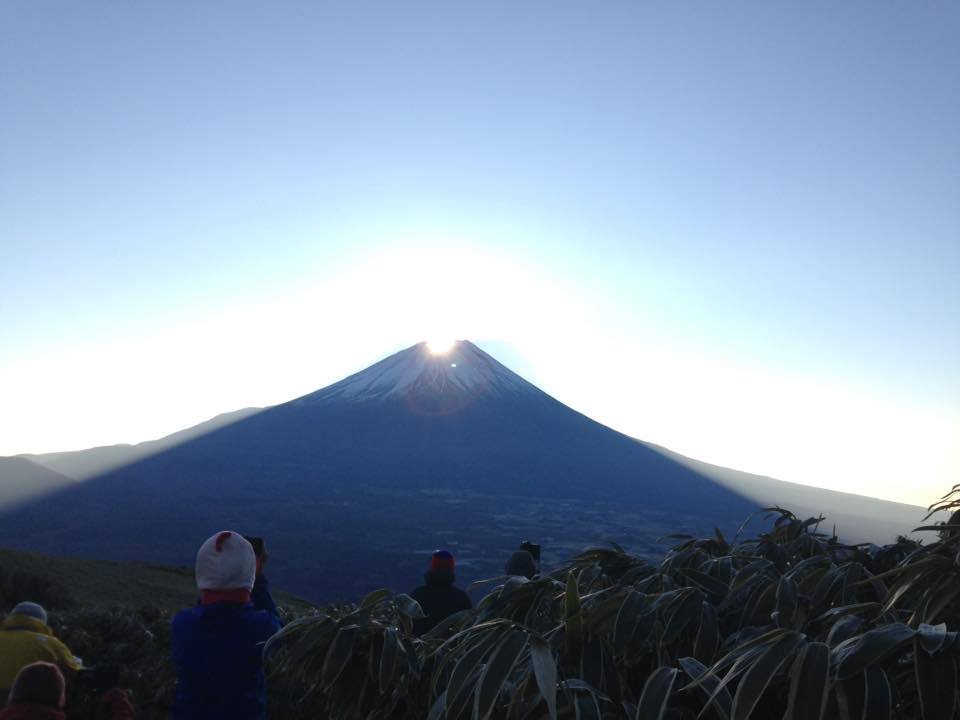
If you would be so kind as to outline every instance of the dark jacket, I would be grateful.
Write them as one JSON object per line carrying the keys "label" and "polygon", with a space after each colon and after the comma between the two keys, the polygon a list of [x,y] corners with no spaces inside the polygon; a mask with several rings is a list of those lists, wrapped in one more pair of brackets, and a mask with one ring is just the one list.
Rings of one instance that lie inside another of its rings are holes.
{"label": "dark jacket", "polygon": [[421,606],[427,617],[416,622],[413,628],[417,634],[422,634],[427,632],[444,619],[457,612],[472,608],[472,603],[468,595],[462,590],[454,586],[455,576],[452,571],[430,570],[424,576],[425,584],[413,590],[410,594]]}
{"label": "dark jacket", "polygon": [[179,612],[173,620],[171,634],[172,658],[178,674],[172,717],[176,720],[259,720],[266,717],[266,690],[262,662],[263,643],[282,627],[265,577],[258,576],[251,595],[251,602],[245,605],[225,602],[196,606]]}
{"label": "dark jacket", "polygon": [[520,550],[514,553],[505,565],[505,574],[509,576],[521,576],[531,580],[536,575],[537,571],[536,563],[532,555],[528,551]]}

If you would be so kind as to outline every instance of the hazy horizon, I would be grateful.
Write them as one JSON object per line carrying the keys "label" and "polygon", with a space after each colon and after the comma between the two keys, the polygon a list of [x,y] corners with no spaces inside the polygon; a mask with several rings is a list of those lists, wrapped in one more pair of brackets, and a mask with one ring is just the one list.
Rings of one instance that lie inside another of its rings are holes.
{"label": "hazy horizon", "polygon": [[958,5],[890,3],[657,7],[618,2],[598,10],[573,3],[489,4],[473,9],[436,3],[383,7],[295,2],[268,8],[250,2],[138,7],[108,2],[93,8],[35,2],[0,7],[0,317],[0,455],[59,451],[154,439],[236,408],[274,405],[323,387],[417,341],[452,337],[469,339],[556,399],[618,431],[706,462],[799,483],[926,506],[960,480],[960,113]]}

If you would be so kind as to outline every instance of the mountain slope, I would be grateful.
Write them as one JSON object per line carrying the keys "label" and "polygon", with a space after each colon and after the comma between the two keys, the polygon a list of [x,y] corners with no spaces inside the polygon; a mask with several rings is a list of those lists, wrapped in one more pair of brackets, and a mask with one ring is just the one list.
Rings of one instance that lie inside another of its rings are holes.
{"label": "mountain slope", "polygon": [[333,385],[284,404],[244,414],[203,434],[192,433],[76,486],[0,518],[0,544],[120,559],[142,559],[189,564],[200,540],[222,527],[267,537],[274,552],[273,564],[286,586],[313,599],[351,598],[382,584],[405,590],[417,582],[426,556],[437,545],[456,550],[462,574],[472,578],[495,575],[521,538],[544,541],[547,561],[589,543],[612,539],[651,552],[658,536],[677,531],[734,527],[757,506],[756,502],[663,451],[609,429],[553,399],[467,341],[440,356],[431,353],[425,344],[415,345]]}
{"label": "mountain slope", "polygon": [[[180,444],[194,437],[198,437],[235,422],[261,410],[260,408],[247,408],[222,414],[202,423],[171,434],[159,439],[133,444],[119,444],[79,450],[37,454],[23,454],[16,457],[47,468],[70,478],[84,480],[132,463],[166,449]],[[7,473],[0,476],[7,479]]]}
{"label": "mountain slope", "polygon": [[926,512],[926,508],[886,500],[783,481],[719,466],[686,457],[665,448],[645,443],[680,463],[748,498],[765,507],[777,505],[786,508],[803,517],[825,516],[824,530],[830,531],[835,525],[839,534],[848,542],[890,542],[899,534],[907,535],[915,527],[922,525]]}
{"label": "mountain slope", "polygon": [[40,464],[23,457],[0,457],[0,508],[12,508],[73,484],[73,479]]}

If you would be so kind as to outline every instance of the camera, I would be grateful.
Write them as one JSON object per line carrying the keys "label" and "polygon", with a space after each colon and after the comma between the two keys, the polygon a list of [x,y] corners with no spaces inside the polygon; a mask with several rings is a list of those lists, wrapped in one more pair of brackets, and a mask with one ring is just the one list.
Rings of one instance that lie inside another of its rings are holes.
{"label": "camera", "polygon": [[251,544],[254,550],[255,554],[258,558],[263,555],[264,547],[264,541],[262,537],[252,536],[244,536],[247,541]]}

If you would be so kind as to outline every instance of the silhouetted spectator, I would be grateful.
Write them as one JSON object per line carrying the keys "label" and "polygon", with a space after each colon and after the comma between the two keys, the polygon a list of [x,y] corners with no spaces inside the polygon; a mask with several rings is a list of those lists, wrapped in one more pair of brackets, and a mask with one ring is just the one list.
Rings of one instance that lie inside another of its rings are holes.
{"label": "silhouetted spectator", "polygon": [[505,569],[505,574],[511,576],[521,576],[531,580],[537,573],[537,568],[536,563],[532,555],[526,550],[515,551],[506,564]]}
{"label": "silhouetted spectator", "polygon": [[23,667],[38,661],[53,663],[64,671],[74,672],[80,669],[81,663],[60,640],[55,637],[47,624],[47,613],[43,607],[34,602],[22,602],[13,608],[0,627],[0,699],[6,698],[18,673]]}
{"label": "silhouetted spectator", "polygon": [[262,660],[263,643],[282,627],[265,577],[257,572],[258,560],[251,544],[238,533],[224,530],[209,538],[198,551],[196,563],[196,581],[201,594],[200,604],[177,614],[173,621],[171,639],[173,660],[176,667],[177,681],[173,713],[174,720],[254,720],[266,717],[266,691]]}
{"label": "silhouetted spectator", "polygon": [[411,591],[411,595],[421,606],[427,618],[416,621],[414,629],[417,634],[426,633],[442,620],[459,611],[471,609],[472,603],[468,595],[462,590],[454,586],[455,578],[455,558],[448,550],[437,550],[432,555],[430,567],[424,576],[425,584]]}
{"label": "silhouetted spectator", "polygon": [[63,708],[65,703],[65,681],[62,673],[56,664],[41,661],[28,664],[21,668],[12,683],[6,709],[0,712],[0,720],[64,720]]}

